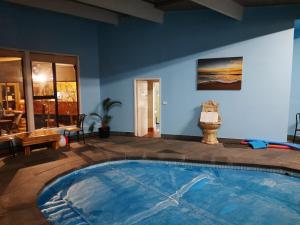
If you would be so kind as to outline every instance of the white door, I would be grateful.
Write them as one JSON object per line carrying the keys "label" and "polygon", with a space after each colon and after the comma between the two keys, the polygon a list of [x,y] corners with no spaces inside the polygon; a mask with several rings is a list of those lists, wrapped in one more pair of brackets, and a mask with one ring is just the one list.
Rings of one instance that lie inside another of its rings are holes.
{"label": "white door", "polygon": [[147,81],[136,81],[136,99],[137,119],[137,136],[143,136],[147,135],[148,131],[148,88]]}

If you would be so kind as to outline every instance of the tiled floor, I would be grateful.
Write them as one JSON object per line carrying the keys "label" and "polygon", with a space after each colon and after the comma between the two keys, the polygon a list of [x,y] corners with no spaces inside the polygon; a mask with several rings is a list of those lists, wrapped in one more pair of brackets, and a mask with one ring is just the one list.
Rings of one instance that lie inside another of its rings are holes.
{"label": "tiled floor", "polygon": [[37,207],[36,201],[38,194],[44,186],[44,185],[58,176],[72,170],[89,165],[109,160],[132,158],[153,159],[170,159],[188,161],[199,161],[235,164],[249,164],[281,167],[293,169],[300,171],[300,152],[289,150],[272,149],[264,150],[253,150],[237,145],[226,145],[220,144],[211,146],[202,144],[199,142],[168,140],[157,138],[141,138],[114,136],[108,139],[88,138],[86,145],[77,143],[73,143],[71,149],[60,149],[59,151],[47,150],[33,151],[30,157],[25,157],[21,151],[16,158],[8,157],[0,159],[0,225],[26,225],[49,224],[45,220]]}

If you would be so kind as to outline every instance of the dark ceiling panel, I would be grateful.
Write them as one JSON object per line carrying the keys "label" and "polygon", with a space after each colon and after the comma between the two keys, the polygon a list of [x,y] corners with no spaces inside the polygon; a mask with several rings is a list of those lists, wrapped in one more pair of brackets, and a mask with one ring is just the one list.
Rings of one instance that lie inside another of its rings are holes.
{"label": "dark ceiling panel", "polygon": [[152,3],[158,8],[162,10],[168,11],[175,10],[191,10],[204,8],[204,7],[198,4],[188,0],[147,0],[147,1]]}
{"label": "dark ceiling panel", "polygon": [[[158,8],[162,10],[168,11],[175,10],[190,10],[201,9],[205,8],[198,4],[192,2],[188,0],[145,0],[148,2],[152,3]],[[246,7],[260,6],[275,5],[283,5],[296,4],[300,4],[300,0],[233,0],[240,4]]]}
{"label": "dark ceiling panel", "polygon": [[234,0],[237,2],[245,6],[251,7],[252,6],[256,6],[273,5],[277,5],[294,4],[300,4],[300,0]]}

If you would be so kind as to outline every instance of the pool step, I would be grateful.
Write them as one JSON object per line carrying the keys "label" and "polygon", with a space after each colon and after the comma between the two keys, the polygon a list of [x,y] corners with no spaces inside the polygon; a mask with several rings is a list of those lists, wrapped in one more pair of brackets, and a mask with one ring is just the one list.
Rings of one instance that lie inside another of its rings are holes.
{"label": "pool step", "polygon": [[65,225],[89,225],[69,204],[64,200],[55,196],[55,197],[51,199],[47,202],[44,204],[40,206],[42,213],[44,214],[48,221],[57,223]]}

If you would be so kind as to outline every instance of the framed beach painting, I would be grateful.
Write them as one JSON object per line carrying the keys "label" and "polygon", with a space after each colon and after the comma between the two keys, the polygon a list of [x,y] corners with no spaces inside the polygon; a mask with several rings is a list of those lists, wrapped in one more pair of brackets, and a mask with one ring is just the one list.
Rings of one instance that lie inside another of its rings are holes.
{"label": "framed beach painting", "polygon": [[243,57],[230,57],[226,58],[217,58],[203,59],[199,59],[197,63],[197,90],[241,90],[242,75],[242,71]]}

